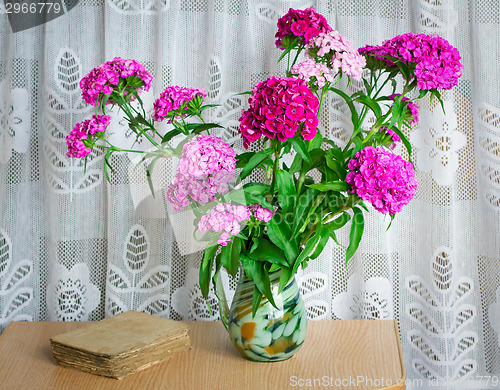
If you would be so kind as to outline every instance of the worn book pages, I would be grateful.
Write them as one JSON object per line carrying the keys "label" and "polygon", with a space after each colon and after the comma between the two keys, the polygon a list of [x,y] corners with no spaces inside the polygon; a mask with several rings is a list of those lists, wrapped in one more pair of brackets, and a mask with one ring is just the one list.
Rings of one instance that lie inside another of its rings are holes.
{"label": "worn book pages", "polygon": [[130,311],[54,337],[50,340],[55,361],[58,365],[75,368],[85,372],[117,378],[121,378],[131,373],[148,367],[191,347],[187,325],[181,322],[165,319],[134,311]]}

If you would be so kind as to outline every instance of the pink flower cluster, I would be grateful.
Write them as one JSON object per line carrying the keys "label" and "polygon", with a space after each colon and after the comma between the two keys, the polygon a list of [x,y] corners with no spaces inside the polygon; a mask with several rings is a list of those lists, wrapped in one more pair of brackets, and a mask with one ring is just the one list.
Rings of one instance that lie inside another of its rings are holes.
{"label": "pink flower cluster", "polygon": [[206,214],[201,217],[198,226],[199,230],[205,232],[211,230],[215,232],[222,232],[217,240],[218,244],[225,246],[232,241],[231,237],[238,234],[241,230],[240,222],[241,223],[250,219],[250,211],[246,206],[240,205],[233,205],[226,203],[219,203],[211,210]]}
{"label": "pink flower cluster", "polygon": [[347,75],[351,76],[359,81],[362,76],[362,71],[366,63],[366,59],[356,50],[353,47],[349,41],[343,37],[336,31],[332,31],[328,33],[321,33],[316,37],[311,39],[307,47],[308,54],[314,58],[318,57],[326,59],[329,66],[336,72],[340,70]]}
{"label": "pink flower cluster", "polygon": [[[82,97],[88,104],[95,105],[100,103],[100,94],[110,95],[121,79],[126,79],[131,88],[140,92],[144,88],[145,92],[149,90],[151,84],[152,78],[151,74],[147,71],[143,65],[136,61],[131,59],[126,60],[116,56],[112,61],[105,62],[98,67],[91,70],[80,82],[80,87],[82,90]],[[108,100],[108,104],[114,103],[112,100]],[[125,95],[129,92],[125,90]]]}
{"label": "pink flower cluster", "polygon": [[165,88],[165,91],[160,94],[160,98],[154,102],[154,115],[153,117],[155,121],[162,121],[166,118],[175,116],[176,114],[183,116],[183,113],[174,112],[177,110],[187,110],[187,106],[185,104],[197,96],[207,97],[207,92],[203,89],[174,86],[172,86]]}
{"label": "pink flower cluster", "polygon": [[255,204],[253,205],[248,207],[249,211],[252,213],[253,217],[260,221],[266,222],[266,223],[270,221],[273,215],[273,211],[267,208],[265,208],[259,204]]}
{"label": "pink flower cluster", "polygon": [[257,84],[249,101],[251,107],[247,110],[243,110],[239,130],[244,142],[245,149],[262,135],[272,139],[276,138],[282,143],[288,138],[294,137],[299,125],[303,122],[302,137],[306,140],[312,140],[316,134],[316,128],[318,124],[317,113],[319,102],[317,98],[308,87],[304,80],[292,77],[274,77]]}
{"label": "pink flower cluster", "polygon": [[351,159],[348,165],[349,171],[346,181],[352,186],[350,192],[356,194],[363,199],[371,203],[375,209],[384,214],[394,214],[401,211],[403,206],[407,204],[413,197],[417,188],[417,184],[412,164],[404,160],[399,156],[383,148],[366,147],[356,154],[355,158]]}
{"label": "pink flower cluster", "polygon": [[178,166],[178,171],[173,181],[169,186],[167,192],[167,198],[175,210],[180,210],[189,205],[191,200],[204,203],[215,199],[216,194],[222,194],[228,191],[228,184],[234,177],[234,173],[236,162],[234,149],[218,137],[211,135],[209,136],[201,135],[195,140],[190,141],[184,145]]}
{"label": "pink flower cluster", "polygon": [[[399,60],[415,64],[415,77],[417,81],[417,85],[421,90],[442,89],[451,89],[458,83],[458,79],[462,74],[462,70],[463,66],[460,62],[461,57],[457,49],[452,46],[448,41],[436,35],[414,34],[410,32],[390,39],[383,42],[382,46],[369,46],[359,49],[360,53],[367,54],[377,54],[381,56],[388,56],[393,57]],[[375,56],[386,61],[388,66],[393,66],[394,62],[389,59]]]}
{"label": "pink flower cluster", "polygon": [[327,33],[332,30],[325,19],[321,14],[317,13],[314,7],[303,10],[297,10],[290,8],[287,14],[280,18],[277,23],[278,31],[275,36],[277,38],[276,45],[279,48],[284,49],[283,38],[290,36],[303,37],[305,43],[308,44],[312,37],[317,36],[320,32]]}
{"label": "pink flower cluster", "polygon": [[[420,107],[415,103],[413,101],[406,97],[402,97],[401,100],[403,102],[408,102],[407,106],[410,112],[411,119],[410,117],[409,119],[409,123],[411,124],[415,124],[419,122],[419,111],[418,111]],[[390,99],[393,100],[397,97],[402,95],[398,94],[393,94],[387,97]]]}
{"label": "pink flower cluster", "polygon": [[333,82],[334,77],[331,71],[326,64],[318,63],[312,59],[309,59],[293,66],[292,65],[291,72],[299,78],[303,79],[307,82],[309,82],[311,77],[315,77],[318,87],[321,88],[326,84],[326,81]]}
{"label": "pink flower cluster", "polygon": [[67,157],[82,158],[88,155],[91,151],[91,149],[85,145],[84,140],[86,140],[93,135],[99,132],[105,132],[106,126],[110,124],[111,117],[103,115],[93,115],[92,118],[76,124],[74,128],[66,138],[67,146],[68,146]]}

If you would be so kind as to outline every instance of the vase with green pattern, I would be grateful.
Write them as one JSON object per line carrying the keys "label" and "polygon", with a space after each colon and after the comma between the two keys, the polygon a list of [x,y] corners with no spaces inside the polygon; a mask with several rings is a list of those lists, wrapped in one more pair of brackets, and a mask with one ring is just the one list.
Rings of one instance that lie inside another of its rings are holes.
{"label": "vase with green pattern", "polygon": [[271,304],[267,298],[263,297],[254,316],[252,314],[252,299],[255,283],[246,276],[242,271],[239,280],[232,303],[229,310],[223,291],[218,292],[219,304],[222,320],[228,331],[232,342],[238,351],[247,359],[260,362],[273,362],[289,359],[301,347],[305,340],[307,324],[306,310],[294,276],[279,294],[278,292],[280,272],[278,271],[269,275],[271,283],[271,289],[276,307]]}

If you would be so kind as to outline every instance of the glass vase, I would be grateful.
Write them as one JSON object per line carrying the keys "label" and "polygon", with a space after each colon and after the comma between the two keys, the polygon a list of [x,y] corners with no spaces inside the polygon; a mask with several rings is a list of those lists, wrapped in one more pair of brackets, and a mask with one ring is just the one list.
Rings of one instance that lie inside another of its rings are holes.
{"label": "glass vase", "polygon": [[252,300],[255,283],[247,278],[244,272],[241,272],[239,280],[228,316],[221,315],[228,331],[232,342],[238,351],[247,359],[260,362],[273,362],[289,359],[303,344],[306,336],[307,318],[305,307],[294,276],[282,291],[278,293],[280,271],[270,274],[271,288],[273,298],[277,308],[272,305],[267,298],[263,297],[255,316],[252,316]]}

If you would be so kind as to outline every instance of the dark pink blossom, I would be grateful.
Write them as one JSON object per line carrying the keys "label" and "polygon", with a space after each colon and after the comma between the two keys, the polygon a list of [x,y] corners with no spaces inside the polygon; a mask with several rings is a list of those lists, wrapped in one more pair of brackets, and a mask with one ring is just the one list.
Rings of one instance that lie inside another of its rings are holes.
{"label": "dark pink blossom", "polygon": [[242,111],[239,130],[244,142],[245,149],[263,135],[271,139],[277,139],[282,142],[289,138],[294,137],[301,124],[304,123],[301,135],[306,140],[313,139],[316,133],[317,120],[312,119],[317,116],[319,102],[317,98],[308,87],[304,80],[292,77],[272,77],[267,80],[257,84],[249,101],[251,108]]}
{"label": "dark pink blossom", "polygon": [[287,36],[299,37],[303,37],[303,43],[307,44],[314,37],[321,33],[327,33],[332,31],[325,18],[312,7],[302,10],[297,10],[290,8],[287,14],[280,18],[277,23],[278,31],[275,36],[277,38],[276,42],[276,46],[281,49],[284,49],[283,39]]}

